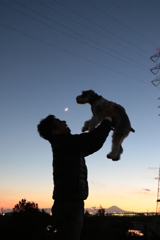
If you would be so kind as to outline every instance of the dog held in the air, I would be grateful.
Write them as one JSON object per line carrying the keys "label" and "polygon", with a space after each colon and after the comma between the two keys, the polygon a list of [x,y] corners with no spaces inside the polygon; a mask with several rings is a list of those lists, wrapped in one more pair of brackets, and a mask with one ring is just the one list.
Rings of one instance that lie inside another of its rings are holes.
{"label": "dog held in the air", "polygon": [[101,96],[97,94],[92,90],[87,90],[89,91],[82,91],[82,95],[76,96],[76,100],[78,104],[82,104],[89,103],[91,106],[91,108],[93,115],[91,119],[85,122],[83,127],[82,128],[82,132],[84,132],[88,130],[90,131],[94,129],[101,121],[107,117],[111,117],[112,119],[112,125],[114,129],[113,135],[112,138],[112,145],[111,152],[107,154],[107,158],[111,159],[115,161],[119,160],[121,155],[123,151],[123,149],[121,145],[123,141],[128,135],[130,131],[135,132],[135,131],[131,126],[130,120],[129,119],[124,108],[120,105],[116,103],[109,101],[105,99]]}

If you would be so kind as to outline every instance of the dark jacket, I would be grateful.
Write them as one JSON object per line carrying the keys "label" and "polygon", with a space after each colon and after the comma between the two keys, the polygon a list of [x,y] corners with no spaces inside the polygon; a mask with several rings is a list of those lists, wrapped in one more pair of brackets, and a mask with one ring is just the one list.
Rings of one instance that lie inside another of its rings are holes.
{"label": "dark jacket", "polygon": [[69,133],[56,135],[52,138],[51,143],[53,154],[53,178],[54,184],[53,199],[60,200],[76,200],[80,199],[85,200],[88,196],[87,168],[86,166],[84,157],[89,155],[97,151],[101,148],[107,137],[111,128],[111,122],[105,119],[97,128],[92,131],[88,133],[77,134],[73,135]]}

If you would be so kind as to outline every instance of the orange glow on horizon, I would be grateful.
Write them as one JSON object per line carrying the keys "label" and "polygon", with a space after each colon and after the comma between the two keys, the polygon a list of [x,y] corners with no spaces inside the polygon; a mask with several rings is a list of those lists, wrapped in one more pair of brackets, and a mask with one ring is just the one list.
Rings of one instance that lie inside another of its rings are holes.
{"label": "orange glow on horizon", "polygon": [[[91,191],[87,200],[85,200],[85,208],[90,208],[94,207],[99,208],[100,204],[103,208],[108,208],[112,206],[116,206],[126,211],[141,212],[151,212],[155,212],[156,210],[156,195],[154,194],[146,193],[142,193],[128,192],[127,195],[123,194],[124,193],[118,194],[120,193],[116,194],[111,192],[106,192],[105,191],[103,195],[96,194],[98,193],[96,192]],[[7,209],[13,209],[16,204],[20,201],[25,198],[27,201],[34,202],[38,204],[39,209],[51,208],[53,204],[53,200],[49,194],[26,194],[24,197],[19,194],[13,197],[11,196],[13,195],[8,195],[4,197],[0,197],[0,208]]]}

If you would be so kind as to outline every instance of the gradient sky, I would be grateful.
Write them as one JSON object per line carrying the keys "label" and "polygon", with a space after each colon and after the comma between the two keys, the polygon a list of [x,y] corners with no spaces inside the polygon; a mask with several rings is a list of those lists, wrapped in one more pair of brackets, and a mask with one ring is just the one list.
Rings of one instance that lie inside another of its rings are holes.
{"label": "gradient sky", "polygon": [[[154,86],[151,81],[157,77],[149,71],[159,62],[154,63],[150,59],[160,45],[160,21],[159,14],[160,4],[159,0],[66,0],[0,0],[0,46],[1,50],[0,59],[0,145],[0,208],[13,208],[16,203],[23,198],[38,203],[40,208],[52,207],[52,195],[53,186],[52,179],[52,155],[51,148],[48,142],[39,137],[37,130],[37,125],[41,119],[51,114],[67,122],[73,134],[80,133],[83,122],[91,117],[90,105],[78,105],[75,99],[82,91],[92,89],[107,99],[120,104],[127,110],[132,126],[136,132],[130,134],[123,144],[124,151],[120,161],[114,162],[106,158],[106,154],[111,150],[111,133],[101,150],[86,158],[88,168],[89,196],[85,203],[85,207],[100,206],[107,208],[114,205],[126,210],[141,212],[142,211],[155,211],[158,185],[158,171],[160,163],[160,149],[159,145],[160,135],[160,111],[159,107],[160,88]],[[67,106],[68,111],[64,111]]]}

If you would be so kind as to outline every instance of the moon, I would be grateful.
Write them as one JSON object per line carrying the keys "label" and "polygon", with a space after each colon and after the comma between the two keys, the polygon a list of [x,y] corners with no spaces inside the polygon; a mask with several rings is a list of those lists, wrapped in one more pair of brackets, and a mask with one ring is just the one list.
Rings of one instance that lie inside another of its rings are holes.
{"label": "moon", "polygon": [[69,110],[67,106],[64,110],[66,112]]}

